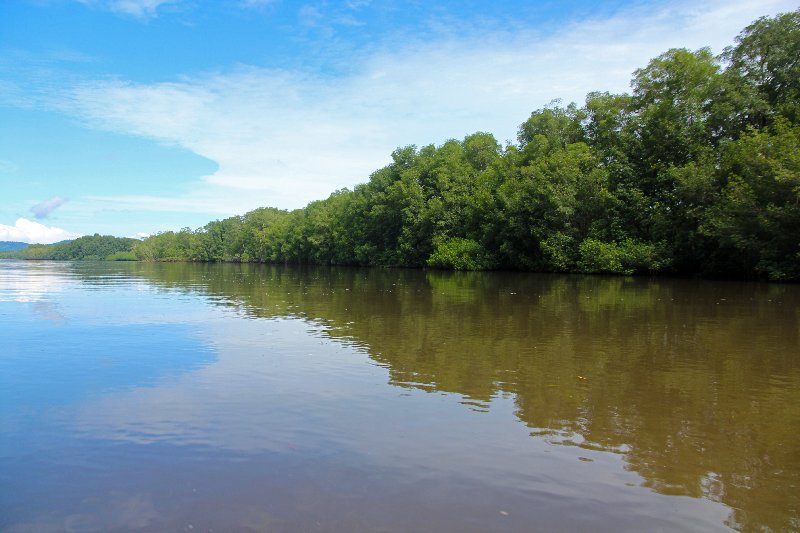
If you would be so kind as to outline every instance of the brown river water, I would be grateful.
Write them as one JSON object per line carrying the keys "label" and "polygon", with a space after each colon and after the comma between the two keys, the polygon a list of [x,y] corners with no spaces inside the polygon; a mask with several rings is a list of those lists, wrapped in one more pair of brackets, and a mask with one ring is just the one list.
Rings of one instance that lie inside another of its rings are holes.
{"label": "brown river water", "polygon": [[800,285],[618,277],[237,265],[24,262],[0,261],[0,532],[181,531],[610,531],[800,531]]}

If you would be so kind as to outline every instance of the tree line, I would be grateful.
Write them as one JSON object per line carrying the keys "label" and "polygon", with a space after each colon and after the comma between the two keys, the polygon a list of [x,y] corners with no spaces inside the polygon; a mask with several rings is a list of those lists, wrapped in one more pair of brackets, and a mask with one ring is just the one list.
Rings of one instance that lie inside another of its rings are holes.
{"label": "tree line", "polygon": [[519,128],[516,142],[501,145],[491,134],[480,132],[436,146],[406,146],[393,151],[391,164],[372,173],[369,181],[293,211],[264,207],[240,216],[210,222],[200,229],[160,233],[132,245],[129,250],[140,261],[217,261],[427,267],[462,270],[501,269],[552,272],[693,274],[781,280],[800,280],[800,14],[799,10],[774,17],[764,17],[747,26],[719,57],[707,50],[670,49],[633,73],[630,93],[591,92],[582,106],[556,101],[534,112]]}

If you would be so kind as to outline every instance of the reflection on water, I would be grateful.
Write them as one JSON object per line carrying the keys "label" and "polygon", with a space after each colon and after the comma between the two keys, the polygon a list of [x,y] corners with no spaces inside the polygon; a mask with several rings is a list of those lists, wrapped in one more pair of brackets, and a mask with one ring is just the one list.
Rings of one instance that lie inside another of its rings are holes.
{"label": "reflection on water", "polygon": [[[0,263],[0,328],[5,349],[0,361],[0,530],[173,529],[195,523],[222,529],[419,530],[621,530],[694,529],[791,530],[800,528],[800,310],[800,286],[718,282],[494,273],[471,274],[377,269],[306,269],[249,265]],[[76,470],[86,481],[69,483]],[[20,442],[38,454],[20,451]]]}

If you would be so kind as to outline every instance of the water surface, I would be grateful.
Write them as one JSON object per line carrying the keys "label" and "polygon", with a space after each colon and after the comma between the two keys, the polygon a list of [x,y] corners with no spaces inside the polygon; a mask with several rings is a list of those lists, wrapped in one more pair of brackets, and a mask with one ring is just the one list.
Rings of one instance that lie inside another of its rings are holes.
{"label": "water surface", "polygon": [[0,261],[0,531],[545,531],[800,530],[800,286],[681,280],[495,273],[456,273],[377,269],[321,269],[231,265],[73,263]]}

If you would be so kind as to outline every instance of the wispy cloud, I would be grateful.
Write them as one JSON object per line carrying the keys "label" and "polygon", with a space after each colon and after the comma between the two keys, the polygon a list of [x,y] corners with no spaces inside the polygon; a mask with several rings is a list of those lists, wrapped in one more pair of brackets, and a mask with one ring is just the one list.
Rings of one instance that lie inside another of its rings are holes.
{"label": "wispy cloud", "polygon": [[349,0],[344,3],[351,9],[360,9],[370,5],[372,0]]}
{"label": "wispy cloud", "polygon": [[241,214],[255,207],[263,205],[269,205],[269,196],[260,191],[255,194],[243,195],[238,191],[213,185],[209,185],[179,197],[167,197],[147,195],[89,196],[82,200],[82,204],[79,208],[87,212],[99,205],[106,210],[121,211],[191,213],[200,213],[221,216],[229,216],[235,214]]}
{"label": "wispy cloud", "polygon": [[181,0],[76,0],[79,2],[86,5],[96,6],[119,14],[140,18],[148,18],[156,16],[159,8],[164,5],[177,3]]}
{"label": "wispy cloud", "polygon": [[318,7],[310,5],[305,5],[299,9],[298,13],[300,20],[304,25],[309,26],[314,26],[318,25],[323,18],[323,14]]}
{"label": "wispy cloud", "polygon": [[[669,48],[710,46],[719,53],[745,25],[761,15],[792,10],[795,4],[786,0],[738,1],[715,0],[702,3],[683,1],[656,8],[633,8],[608,18],[577,21],[545,35],[527,30],[477,29],[448,35],[432,42],[386,38],[382,45],[354,58],[346,75],[335,76],[309,72],[241,66],[234,69],[159,83],[138,83],[115,80],[85,81],[49,97],[48,104],[85,121],[91,127],[140,136],[182,146],[217,163],[219,167],[190,193],[176,199],[135,196],[96,199],[129,208],[176,211],[220,206],[246,208],[261,206],[298,207],[342,187],[365,181],[371,171],[388,162],[390,152],[399,145],[435,143],[477,131],[491,131],[502,141],[515,138],[516,128],[533,110],[556,98],[581,102],[588,90],[626,91],[632,71]],[[156,9],[161,2],[135,2]]]}
{"label": "wispy cloud", "polygon": [[0,159],[0,174],[9,174],[17,172],[19,169],[18,165],[12,161]]}
{"label": "wispy cloud", "polygon": [[18,218],[14,226],[0,224],[0,241],[14,241],[32,243],[50,244],[56,242],[77,237],[78,235],[60,228],[47,226],[24,218]]}
{"label": "wispy cloud", "polygon": [[59,196],[55,196],[47,200],[45,200],[31,207],[30,210],[38,220],[46,218],[55,210],[67,202],[68,200]]}
{"label": "wispy cloud", "polygon": [[242,7],[248,9],[258,8],[262,8],[275,3],[275,0],[241,0],[239,4]]}

